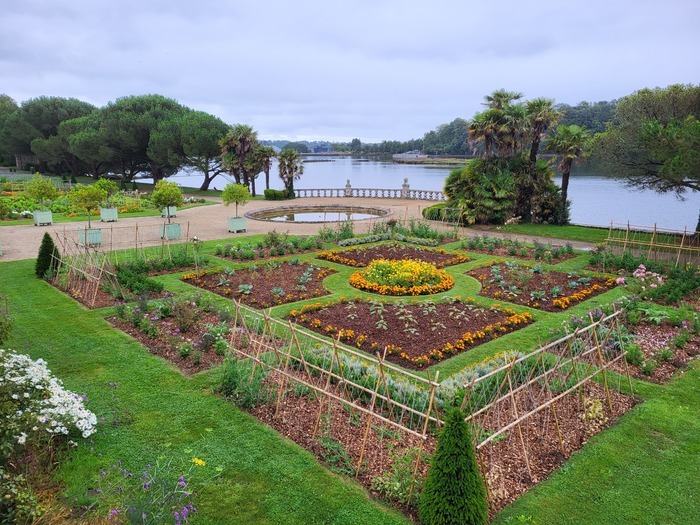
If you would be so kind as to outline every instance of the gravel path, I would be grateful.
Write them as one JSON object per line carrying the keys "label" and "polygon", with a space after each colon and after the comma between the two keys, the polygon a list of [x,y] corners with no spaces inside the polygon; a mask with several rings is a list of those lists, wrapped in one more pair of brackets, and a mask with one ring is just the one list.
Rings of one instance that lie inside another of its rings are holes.
{"label": "gravel path", "polygon": [[[49,231],[60,244],[75,241],[77,231],[87,227],[87,221],[56,224],[38,227],[32,225],[20,226],[0,226],[0,241],[2,248],[0,262],[36,258],[44,232]],[[230,240],[247,234],[245,233],[228,233],[226,218],[235,214],[233,207],[226,207],[216,198],[208,198],[218,202],[214,205],[202,206],[178,211],[177,217],[173,221],[181,224],[183,238],[197,237],[202,240]],[[160,232],[164,220],[158,217],[123,218],[115,223],[92,222],[93,226],[103,230],[103,248],[108,249],[131,248],[135,247],[161,245]],[[435,203],[427,201],[367,198],[299,198],[292,201],[281,201],[277,203],[266,201],[250,201],[239,213],[289,204],[302,205],[334,204],[376,206],[390,209],[396,218],[421,218],[421,210]],[[288,232],[294,235],[313,235],[324,225],[317,223],[286,223],[247,219],[248,234],[263,234],[275,230],[280,233]],[[371,228],[372,220],[362,220],[355,223],[355,233],[365,233]],[[489,232],[489,234],[532,242],[534,237],[501,233]],[[590,249],[593,244],[573,242],[576,249]],[[463,235],[479,234],[484,233],[466,228],[459,228]],[[562,240],[539,238],[543,243],[564,244]],[[442,228],[441,223],[435,223],[436,227]],[[328,223],[328,227],[338,223]]]}

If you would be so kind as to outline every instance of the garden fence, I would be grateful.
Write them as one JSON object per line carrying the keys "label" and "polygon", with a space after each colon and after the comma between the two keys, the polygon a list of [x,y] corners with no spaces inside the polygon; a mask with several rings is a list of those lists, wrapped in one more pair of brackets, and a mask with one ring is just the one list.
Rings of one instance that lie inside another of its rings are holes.
{"label": "garden fence", "polygon": [[[600,413],[612,416],[619,390],[632,389],[625,359],[626,350],[619,345],[621,310],[596,321],[590,316],[589,325],[530,353],[506,353],[500,365],[487,368],[477,366],[440,383],[439,372],[426,371],[424,377],[387,362],[385,353],[372,356],[340,344],[338,339],[328,340],[288,322],[282,321],[236,302],[235,307],[236,326],[245,332],[245,345],[231,343],[231,356],[253,361],[252,381],[258,366],[267,374],[268,385],[274,385],[275,417],[287,396],[294,395],[299,384],[312,393],[316,406],[313,438],[317,435],[323,413],[333,403],[339,403],[348,413],[360,413],[367,416],[364,427],[357,430],[357,438],[361,443],[356,473],[363,461],[369,429],[373,425],[387,425],[419,439],[421,444],[414,472],[415,480],[424,443],[433,432],[442,426],[445,410],[455,403],[460,404],[472,426],[479,459],[492,499],[498,498],[507,477],[498,473],[499,461],[505,456],[515,454],[530,478],[535,480],[542,468],[532,465],[543,461],[543,454],[556,454],[566,458],[575,450],[567,423],[559,414],[559,407],[566,401],[569,424],[572,405],[577,415],[575,422],[584,422],[594,400]],[[611,366],[619,373],[610,374]]]}
{"label": "garden fence", "polygon": [[611,223],[608,235],[605,243],[612,252],[619,255],[628,252],[637,257],[645,257],[650,260],[668,262],[676,266],[689,264],[696,265],[700,264],[700,233],[686,230],[676,230],[660,228],[656,225],[652,227],[628,224],[621,224]]}

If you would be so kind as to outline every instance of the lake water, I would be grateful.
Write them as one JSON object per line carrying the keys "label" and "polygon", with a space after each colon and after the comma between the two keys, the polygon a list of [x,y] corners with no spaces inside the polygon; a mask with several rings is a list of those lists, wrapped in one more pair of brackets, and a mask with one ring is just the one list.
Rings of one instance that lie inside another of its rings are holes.
{"label": "lake water", "polygon": [[[660,228],[693,230],[697,223],[700,206],[700,193],[688,193],[684,201],[679,200],[672,194],[659,194],[653,191],[638,191],[628,188],[621,180],[589,172],[573,172],[569,186],[569,198],[571,202],[571,221],[575,224],[607,226],[612,222],[654,227],[656,223]],[[303,176],[295,184],[295,188],[342,188],[348,179],[353,188],[400,188],[406,177],[412,189],[441,190],[452,167],[397,164],[390,161],[378,161],[347,157],[339,158],[333,157],[321,162],[305,162]],[[181,174],[171,178],[183,186],[200,187],[202,176]],[[274,165],[270,175],[272,188],[281,190],[283,186]],[[210,186],[221,189],[228,181],[219,175]],[[256,182],[259,194],[264,188],[264,175],[260,174]],[[560,185],[561,177],[555,177],[555,182]]]}

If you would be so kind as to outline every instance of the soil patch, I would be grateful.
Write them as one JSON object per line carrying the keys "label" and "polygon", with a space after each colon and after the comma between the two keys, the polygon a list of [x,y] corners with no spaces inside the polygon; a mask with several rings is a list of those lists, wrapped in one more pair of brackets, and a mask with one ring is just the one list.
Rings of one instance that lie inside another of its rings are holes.
{"label": "soil patch", "polygon": [[538,265],[532,267],[510,262],[477,268],[467,273],[479,281],[482,287],[479,295],[551,312],[560,311],[609,290],[615,286],[615,279],[607,279],[593,276],[541,270]]}
{"label": "soil patch", "polygon": [[440,268],[462,263],[471,260],[464,254],[447,251],[443,249],[428,249],[396,243],[388,243],[368,247],[352,248],[345,250],[336,250],[318,253],[317,258],[355,267],[364,267],[374,260],[378,259],[395,260],[404,260],[411,259],[430,263]]}
{"label": "soil patch", "polygon": [[336,272],[328,268],[322,268],[304,263],[296,264],[289,262],[269,262],[264,265],[240,269],[211,270],[203,272],[186,274],[181,277],[183,281],[225,297],[238,300],[243,303],[256,308],[266,308],[277,305],[321,296],[329,294],[322,282],[324,278]]}
{"label": "soil patch", "polygon": [[508,308],[494,307],[487,309],[477,306],[471,302],[451,299],[443,301],[407,302],[401,301],[393,303],[357,300],[334,303],[316,303],[291,312],[290,317],[300,324],[318,333],[332,337],[337,337],[343,342],[373,354],[386,350],[388,360],[406,368],[417,369],[437,363],[451,356],[473,348],[478,345],[523,327],[532,322],[532,316],[527,313],[518,314]]}

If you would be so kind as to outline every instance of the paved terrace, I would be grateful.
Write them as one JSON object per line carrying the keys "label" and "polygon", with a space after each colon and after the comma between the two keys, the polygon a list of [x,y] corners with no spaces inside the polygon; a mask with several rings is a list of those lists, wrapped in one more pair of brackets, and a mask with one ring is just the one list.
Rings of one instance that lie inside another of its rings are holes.
{"label": "paved terrace", "polygon": [[[177,217],[171,220],[182,224],[183,241],[189,221],[189,237],[197,236],[200,240],[228,240],[251,234],[264,234],[274,229],[279,233],[288,232],[293,235],[313,235],[324,225],[317,223],[298,223],[276,222],[247,219],[248,233],[229,233],[227,229],[227,218],[234,215],[236,206],[225,207],[219,198],[207,197],[217,203],[213,205],[201,206],[178,211]],[[396,218],[422,218],[421,211],[435,202],[409,199],[353,198],[317,198],[298,198],[293,201],[275,201],[253,200],[244,207],[239,207],[239,216],[245,212],[284,205],[307,205],[334,204],[381,207],[390,209]],[[87,228],[87,221],[55,224],[51,226],[0,226],[0,241],[3,254],[0,258],[0,262],[36,258],[44,232],[53,233]],[[163,224],[164,219],[158,217],[121,218],[117,223],[103,223],[93,220],[92,228],[101,228],[134,226],[155,228]],[[489,235],[532,242],[535,237],[490,231]],[[371,226],[372,221],[368,220],[355,221],[355,233],[366,233]],[[470,228],[460,228],[461,235],[474,235],[484,233]],[[590,243],[570,242],[577,249],[589,249],[594,246]],[[568,241],[546,238],[538,238],[542,243],[563,244]],[[433,222],[437,229],[452,230],[438,222]],[[161,241],[154,241],[147,244],[159,245]],[[333,222],[326,225],[333,226],[338,223]]]}

